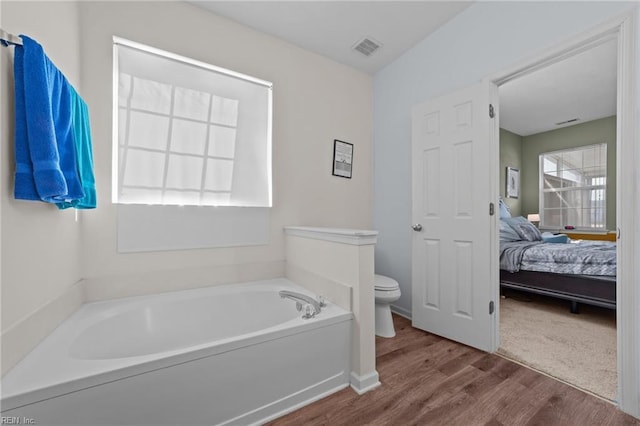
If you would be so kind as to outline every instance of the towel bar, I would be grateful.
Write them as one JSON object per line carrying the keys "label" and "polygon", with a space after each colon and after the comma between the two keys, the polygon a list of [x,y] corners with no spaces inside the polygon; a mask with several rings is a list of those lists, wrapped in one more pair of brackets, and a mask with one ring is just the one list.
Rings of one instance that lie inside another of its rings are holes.
{"label": "towel bar", "polygon": [[5,31],[6,30],[0,29],[0,41],[4,46],[15,45],[21,45],[23,44],[21,38]]}

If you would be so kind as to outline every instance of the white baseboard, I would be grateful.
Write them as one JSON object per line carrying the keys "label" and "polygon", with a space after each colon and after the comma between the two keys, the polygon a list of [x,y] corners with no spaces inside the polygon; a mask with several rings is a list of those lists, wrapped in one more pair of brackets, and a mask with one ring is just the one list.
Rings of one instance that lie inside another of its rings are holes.
{"label": "white baseboard", "polygon": [[353,372],[351,372],[350,377],[350,384],[352,389],[359,395],[361,395],[367,392],[376,388],[381,385],[377,371],[374,371],[364,376],[359,376]]}
{"label": "white baseboard", "polygon": [[405,318],[411,320],[412,318],[412,312],[409,310],[393,305],[390,306],[392,312]]}

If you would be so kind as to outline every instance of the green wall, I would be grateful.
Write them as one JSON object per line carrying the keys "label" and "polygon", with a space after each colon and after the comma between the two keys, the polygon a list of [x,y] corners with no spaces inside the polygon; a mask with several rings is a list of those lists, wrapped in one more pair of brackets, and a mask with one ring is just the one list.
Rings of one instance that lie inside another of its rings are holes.
{"label": "green wall", "polygon": [[[539,157],[541,153],[576,147],[603,143],[607,143],[607,230],[616,230],[616,116],[609,117],[538,134],[522,137],[522,144],[521,191],[522,195],[521,204],[521,214],[525,216],[530,213],[538,212],[539,206]],[[501,159],[502,166],[502,140],[503,130],[501,129],[500,137]],[[504,183],[501,183],[501,191],[504,192]],[[504,166],[501,171],[503,174]]]}
{"label": "green wall", "polygon": [[[522,196],[516,199],[512,198],[506,198],[505,194],[506,186],[506,167],[510,167],[520,169],[522,179],[522,137],[516,134],[501,128],[499,136],[500,146],[500,168],[499,172],[500,180],[500,189],[499,193],[505,202],[510,208],[512,216],[518,216],[522,215]],[[521,183],[521,189],[523,188]]]}

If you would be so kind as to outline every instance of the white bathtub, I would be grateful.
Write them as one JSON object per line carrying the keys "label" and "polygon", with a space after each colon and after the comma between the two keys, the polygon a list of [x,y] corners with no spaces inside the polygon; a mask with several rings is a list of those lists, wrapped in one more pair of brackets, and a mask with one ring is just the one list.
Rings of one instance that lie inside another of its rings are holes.
{"label": "white bathtub", "polygon": [[303,319],[291,300],[279,298],[278,291],[285,289],[311,294],[284,278],[85,304],[49,336],[2,379],[2,416],[33,419],[36,424],[95,425],[111,424],[132,425],[178,425],[247,424],[264,422],[349,385],[350,334],[352,314],[330,303],[315,318]]}

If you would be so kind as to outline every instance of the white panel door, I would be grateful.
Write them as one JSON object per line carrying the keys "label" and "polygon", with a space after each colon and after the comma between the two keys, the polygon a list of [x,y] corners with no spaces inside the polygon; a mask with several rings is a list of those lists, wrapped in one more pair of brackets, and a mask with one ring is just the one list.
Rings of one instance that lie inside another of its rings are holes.
{"label": "white panel door", "polygon": [[489,84],[479,84],[414,106],[412,113],[412,220],[414,229],[412,243],[412,316],[413,326],[486,351],[492,350],[492,333],[495,314],[490,314],[490,303],[493,292],[491,280],[491,220],[490,212],[491,192],[491,160],[492,120],[489,115]]}

